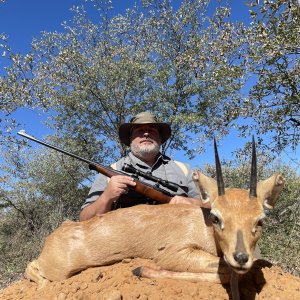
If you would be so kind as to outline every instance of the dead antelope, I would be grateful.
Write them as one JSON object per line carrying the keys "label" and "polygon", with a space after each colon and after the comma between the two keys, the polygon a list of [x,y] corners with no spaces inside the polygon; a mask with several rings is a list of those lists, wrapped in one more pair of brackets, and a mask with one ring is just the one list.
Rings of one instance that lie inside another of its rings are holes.
{"label": "dead antelope", "polygon": [[[284,184],[284,178],[280,175],[274,175],[266,180],[256,183],[256,162],[255,147],[253,142],[252,166],[250,190],[231,188],[225,190],[216,145],[215,149],[217,172],[217,181],[199,172],[194,172],[194,180],[198,187],[203,201],[210,201],[212,207],[211,211],[191,205],[182,204],[150,206],[142,205],[121,209],[81,222],[66,221],[51,234],[47,238],[39,258],[28,264],[25,274],[26,277],[38,283],[41,288],[48,281],[61,281],[89,267],[111,264],[125,259],[135,257],[152,259],[158,266],[157,270],[142,267],[134,270],[134,274],[145,277],[177,278],[225,283],[229,282],[232,269],[234,274],[244,274],[251,268],[254,260],[253,254],[256,243],[261,235],[264,206],[272,209]],[[232,276],[231,285],[234,299],[239,299],[236,276]]]}

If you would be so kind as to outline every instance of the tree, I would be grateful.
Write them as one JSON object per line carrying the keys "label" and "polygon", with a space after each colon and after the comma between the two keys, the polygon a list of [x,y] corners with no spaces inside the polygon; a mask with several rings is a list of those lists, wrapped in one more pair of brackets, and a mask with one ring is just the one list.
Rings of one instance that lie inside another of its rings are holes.
{"label": "tree", "polygon": [[245,32],[246,40],[245,57],[249,72],[254,83],[249,92],[248,100],[243,103],[241,110],[246,112],[246,116],[253,120],[251,126],[243,127],[239,128],[244,132],[253,132],[254,129],[259,137],[265,134],[271,134],[271,141],[264,146],[270,150],[279,153],[288,146],[295,149],[299,143],[300,131],[300,95],[299,91],[300,83],[299,77],[300,69],[300,63],[299,59],[300,49],[300,8],[299,1],[292,0],[290,1],[264,1],[260,4],[252,4],[252,24]]}
{"label": "tree", "polygon": [[[173,9],[171,0],[155,0],[139,1],[123,15],[109,17],[113,12],[110,0],[92,1],[98,13],[98,23],[92,22],[83,7],[73,7],[74,17],[72,24],[65,22],[62,32],[44,32],[41,38],[33,40],[31,52],[24,55],[12,53],[4,42],[6,56],[12,61],[7,70],[7,75],[1,78],[0,97],[3,103],[10,103],[14,109],[23,106],[51,111],[54,119],[48,124],[61,136],[68,134],[76,135],[80,141],[90,143],[86,149],[99,147],[102,155],[92,150],[95,159],[108,163],[105,158],[114,160],[126,151],[118,141],[117,128],[130,116],[141,110],[151,110],[157,113],[162,119],[171,123],[173,135],[164,149],[184,149],[191,157],[202,149],[203,141],[211,138],[213,134],[223,135],[228,133],[231,127],[237,127],[243,136],[255,131],[259,138],[259,143],[278,153],[288,146],[297,147],[299,139],[299,5],[297,1],[264,1],[260,4],[250,3],[253,22],[249,25],[229,21],[230,7],[219,4],[213,13],[208,14],[208,6],[212,4],[207,0],[182,1],[178,9]],[[243,96],[245,85],[250,86],[249,91]],[[266,134],[271,136],[271,143],[265,138]]]}
{"label": "tree", "polygon": [[[12,141],[13,139],[11,135],[10,134],[17,124],[15,120],[9,117],[10,114],[16,109],[16,105],[9,102],[8,97],[5,99],[1,99],[0,104],[0,125],[1,123],[0,132],[0,146],[4,143],[8,141]],[[2,48],[2,54],[3,58],[6,54],[12,52],[7,42],[7,36],[4,34],[0,34],[0,48]],[[3,88],[3,83],[1,79],[0,84],[0,92]]]}
{"label": "tree", "polygon": [[220,108],[223,102],[230,98],[235,99],[242,84],[242,70],[234,62],[239,52],[240,41],[233,24],[227,21],[230,12],[228,7],[219,6],[211,17],[205,17],[209,1],[184,1],[176,11],[171,7],[171,1],[159,0],[155,1],[144,1],[130,9],[123,15],[118,15],[109,19],[110,1],[93,1],[99,13],[99,24],[92,23],[83,7],[73,7],[74,17],[72,24],[64,23],[64,32],[44,33],[41,39],[33,41],[31,52],[23,56],[10,54],[13,63],[8,69],[7,74],[1,81],[0,98],[5,101],[12,100],[17,104],[53,112],[53,122],[49,124],[59,136],[72,136],[88,144],[87,149],[99,147],[98,153],[92,153],[98,161],[108,163],[107,158],[113,161],[126,150],[118,143],[118,126],[130,116],[141,110],[151,110],[157,113],[162,119],[170,122],[173,130],[172,138],[165,148],[185,149],[192,156],[192,151],[186,146],[194,133],[211,134],[217,128],[226,132]]}
{"label": "tree", "polygon": [[[4,192],[0,200],[0,204],[9,212],[12,209],[17,211],[18,217],[24,220],[28,224],[27,229],[29,232],[33,232],[44,222],[44,218],[48,218],[43,213],[39,214],[38,220],[34,217],[32,217],[32,213],[40,207],[44,205],[46,211],[55,211],[54,215],[57,215],[57,224],[60,224],[66,216],[73,219],[77,218],[80,206],[83,202],[87,194],[90,185],[87,180],[88,176],[90,172],[87,165],[77,160],[64,155],[56,151],[45,148],[36,149],[18,146],[6,150],[2,157],[4,161],[2,167],[6,175],[0,185]],[[71,146],[73,141],[67,142]]]}
{"label": "tree", "polygon": [[[43,242],[46,236],[67,219],[78,220],[80,207],[88,193],[90,183],[87,178],[91,173],[88,169],[87,165],[47,148],[36,149],[14,144],[16,145],[6,150],[2,156],[2,169],[5,174],[0,182],[0,214],[1,218],[0,225],[0,286],[10,278],[14,278],[23,273],[27,263],[38,255]],[[71,147],[75,140],[69,140],[66,144]],[[53,139],[47,142],[56,143]]]}

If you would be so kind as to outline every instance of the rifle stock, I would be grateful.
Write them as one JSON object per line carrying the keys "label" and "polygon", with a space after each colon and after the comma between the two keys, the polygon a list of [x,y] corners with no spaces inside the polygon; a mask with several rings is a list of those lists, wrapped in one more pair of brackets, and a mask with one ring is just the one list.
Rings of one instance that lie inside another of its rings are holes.
{"label": "rifle stock", "polygon": [[[106,167],[94,162],[81,157],[72,153],[66,151],[54,146],[47,143],[39,140],[29,135],[22,129],[18,134],[33,141],[60,152],[89,164],[89,169],[94,170],[110,178],[111,177],[117,175],[122,175],[131,176],[125,172],[117,171],[113,170],[112,168]],[[150,198],[164,204],[169,202],[174,195],[164,190],[150,185],[142,182],[136,179],[135,178],[136,186],[131,188],[140,194],[148,198]]]}

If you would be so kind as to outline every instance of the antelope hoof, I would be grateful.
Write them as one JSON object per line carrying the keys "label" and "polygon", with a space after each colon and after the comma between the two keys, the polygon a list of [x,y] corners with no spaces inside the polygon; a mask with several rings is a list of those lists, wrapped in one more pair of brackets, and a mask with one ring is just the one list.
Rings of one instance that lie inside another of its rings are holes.
{"label": "antelope hoof", "polygon": [[139,267],[133,270],[132,271],[133,275],[134,275],[138,277],[142,277],[143,269],[143,267]]}

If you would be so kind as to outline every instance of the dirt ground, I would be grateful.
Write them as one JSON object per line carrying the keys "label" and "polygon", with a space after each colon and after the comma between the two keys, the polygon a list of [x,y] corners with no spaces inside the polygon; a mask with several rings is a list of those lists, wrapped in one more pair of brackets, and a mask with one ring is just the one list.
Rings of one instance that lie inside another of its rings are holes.
{"label": "dirt ground", "polygon": [[[6,288],[0,291],[0,300],[17,300],[22,299],[34,300],[55,299],[60,300],[67,299],[108,300],[147,299],[151,300],[168,299],[231,299],[229,287],[205,282],[191,282],[180,280],[139,278],[134,276],[131,271],[137,267],[142,266],[152,266],[151,260],[137,259],[127,259],[122,262],[109,266],[91,268],[80,273],[62,282],[54,282],[48,283],[43,289],[38,289],[36,284],[26,279],[23,279],[12,284]],[[275,300],[282,299],[287,300],[300,299],[300,278],[296,277],[284,272],[278,267],[274,266],[264,261],[260,261],[252,270],[241,278],[240,285],[241,299],[270,299]]]}

